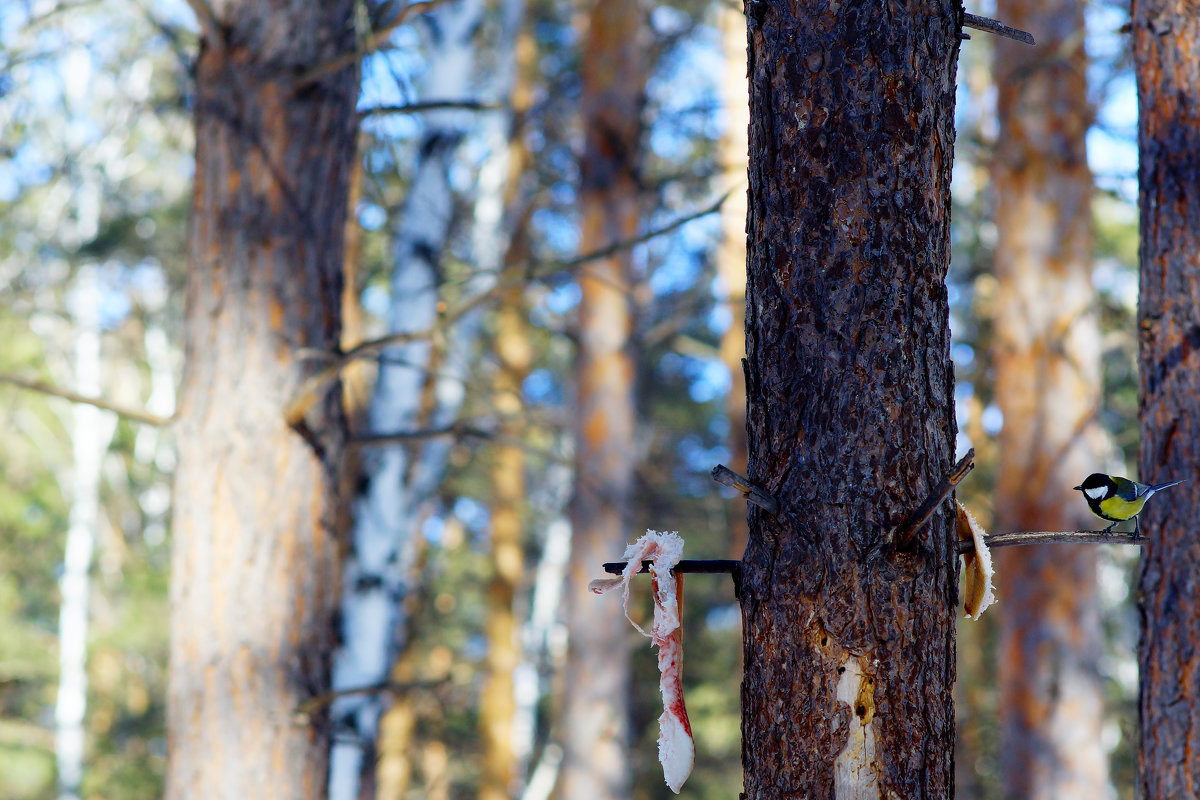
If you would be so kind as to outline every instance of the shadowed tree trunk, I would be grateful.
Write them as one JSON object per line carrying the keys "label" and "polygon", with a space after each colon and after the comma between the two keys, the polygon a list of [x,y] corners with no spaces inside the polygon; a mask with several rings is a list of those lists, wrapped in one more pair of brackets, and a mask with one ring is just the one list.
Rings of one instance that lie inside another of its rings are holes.
{"label": "shadowed tree trunk", "polygon": [[1140,264],[1139,335],[1141,444],[1139,462],[1141,481],[1189,480],[1165,497],[1151,501],[1142,515],[1142,530],[1150,538],[1144,550],[1139,586],[1142,633],[1139,647],[1141,742],[1139,757],[1140,795],[1147,798],[1200,798],[1200,694],[1195,689],[1200,663],[1200,579],[1196,569],[1197,522],[1200,517],[1200,480],[1195,469],[1200,457],[1200,313],[1195,298],[1200,295],[1200,6],[1194,2],[1173,3],[1162,0],[1134,0],[1132,22],[1139,101]]}
{"label": "shadowed tree trunk", "polygon": [[[995,401],[1004,415],[995,499],[995,530],[1077,530],[1095,521],[1074,486],[1106,461],[1094,422],[1100,387],[1100,339],[1091,274],[1091,178],[1086,159],[1085,136],[1092,117],[1087,91],[1082,0],[1000,0],[996,15],[1007,23],[1037,33],[1038,47],[996,38],[994,64],[999,130],[992,169],[998,238],[994,270],[999,284],[994,323]],[[1000,726],[1000,757],[1006,798],[1095,799],[1109,792],[1107,756],[1099,736],[1103,716],[1100,668],[1102,641],[1096,586],[1096,549],[1086,544],[1007,548],[997,552],[999,648],[998,710]]]}
{"label": "shadowed tree trunk", "polygon": [[357,119],[358,69],[351,65],[310,82],[300,79],[315,65],[355,49],[352,1],[276,3],[229,0],[212,4],[217,19],[207,25],[195,71],[196,170],[189,248],[185,374],[178,426],[171,593],[167,798],[208,800],[274,797],[298,800],[324,797],[329,741],[328,720],[321,714],[298,724],[294,711],[308,696],[328,690],[338,594],[337,471],[346,440],[338,385],[330,386],[294,430],[285,421],[284,408],[315,365],[296,358],[301,347],[333,352],[339,344],[345,218]]}
{"label": "shadowed tree trunk", "polygon": [[[601,602],[586,589],[600,564],[622,553],[629,536],[627,519],[634,471],[634,362],[631,340],[631,252],[627,249],[591,263],[579,273],[581,295],[578,326],[576,421],[576,482],[571,514],[574,530],[569,571],[567,685],[563,701],[562,733],[564,745],[561,792],[562,800],[606,800],[627,797],[631,786],[628,762],[629,630],[618,603]],[[591,6],[581,68],[585,150],[581,163],[582,253],[635,237],[639,227],[638,177],[646,51],[641,35],[644,12],[640,0],[597,0]]]}
{"label": "shadowed tree trunk", "polygon": [[955,440],[946,286],[959,4],[945,0],[832,6],[767,0],[749,4],[750,78],[750,195],[747,328],[750,477],[779,498],[777,516],[753,507],[741,586],[744,639],[742,751],[746,800],[848,797],[945,798],[953,793],[955,556],[952,506],[944,502],[905,552],[891,553],[892,531],[949,471]]}

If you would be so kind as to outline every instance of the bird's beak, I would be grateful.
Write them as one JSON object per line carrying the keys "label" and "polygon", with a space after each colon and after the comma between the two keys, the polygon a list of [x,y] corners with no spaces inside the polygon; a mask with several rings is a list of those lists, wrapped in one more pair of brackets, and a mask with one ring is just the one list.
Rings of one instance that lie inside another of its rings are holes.
{"label": "bird's beak", "polygon": [[1082,485],[1078,485],[1078,486],[1073,487],[1073,490],[1082,490]]}

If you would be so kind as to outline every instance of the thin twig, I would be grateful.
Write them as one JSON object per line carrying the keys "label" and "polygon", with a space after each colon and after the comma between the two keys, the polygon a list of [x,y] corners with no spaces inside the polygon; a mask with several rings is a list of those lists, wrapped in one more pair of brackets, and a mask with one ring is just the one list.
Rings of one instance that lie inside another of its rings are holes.
{"label": "thin twig", "polygon": [[778,499],[756,484],[723,465],[719,464],[712,470],[711,477],[718,483],[737,489],[747,501],[773,514],[777,514],[779,510],[779,503]]}
{"label": "thin twig", "polygon": [[663,226],[627,240],[617,241],[610,245],[568,260],[544,263],[540,268],[535,268],[533,276],[537,278],[547,277],[557,272],[570,270],[580,265],[605,258],[673,231],[694,220],[719,211],[732,192],[726,192],[707,207],[675,220]]}
{"label": "thin twig", "polygon": [[196,15],[199,25],[209,40],[209,45],[215,48],[220,47],[224,44],[224,36],[223,29],[217,19],[214,11],[207,0],[187,0],[188,4]]}
{"label": "thin twig", "polygon": [[[1131,532],[1071,531],[1039,531],[1035,532],[1013,532],[986,536],[985,541],[989,548],[1052,543],[1123,544],[1138,546],[1144,545],[1148,538],[1144,536],[1138,536]],[[957,542],[958,554],[974,551],[974,542],[970,540],[961,540]]]}
{"label": "thin twig", "polygon": [[114,413],[120,417],[159,427],[169,425],[175,417],[163,417],[144,410],[121,406],[98,398],[86,396],[70,390],[13,375],[0,374],[0,383],[6,383],[21,388],[64,399],[71,402],[89,405]]}
{"label": "thin twig", "polygon": [[450,681],[449,676],[435,680],[401,683],[390,681],[346,689],[328,691],[311,697],[297,707],[294,718],[300,724],[307,723],[312,714],[330,705],[339,698],[353,695],[382,693],[401,694],[413,691],[436,689]]}
{"label": "thin twig", "polygon": [[454,423],[443,427],[373,434],[364,434],[353,437],[350,441],[350,445],[361,446],[377,446],[401,443],[416,440],[421,440],[451,436],[458,438],[473,438],[488,439],[492,438],[491,432]]}
{"label": "thin twig", "polygon": [[1008,38],[1030,45],[1036,44],[1033,36],[1029,33],[1012,27],[995,20],[967,13],[964,13],[963,26],[991,33]]}
{"label": "thin twig", "polygon": [[414,14],[429,12],[446,0],[422,0],[402,7],[393,18],[368,36],[359,48],[339,55],[329,60],[316,65],[299,77],[297,81],[297,88],[303,88],[326,76],[353,64],[383,47],[391,33]]}
{"label": "thin twig", "polygon": [[396,114],[411,114],[439,110],[492,111],[504,110],[505,106],[497,103],[492,103],[476,100],[431,100],[404,104],[379,106],[361,110],[359,113],[360,119],[376,116]]}
{"label": "thin twig", "polygon": [[[699,560],[683,559],[678,562],[671,571],[677,573],[712,574],[734,573],[740,565],[741,561],[733,560]],[[603,568],[607,574],[622,575],[628,562],[622,561],[604,563]],[[644,559],[637,574],[643,574],[648,572],[652,561]]]}
{"label": "thin twig", "polygon": [[434,325],[421,330],[400,332],[365,341],[341,353],[331,352],[314,352],[307,348],[297,352],[299,358],[328,360],[328,365],[306,379],[285,410],[285,422],[294,427],[320,397],[327,386],[348,365],[359,359],[369,357],[391,346],[430,339],[473,310],[510,288],[521,285],[531,279],[542,279],[612,255],[670,232],[689,222],[718,211],[728,196],[727,192],[709,206],[639,236],[563,261],[544,262],[531,266],[527,264],[516,264],[505,269],[489,288],[460,302],[456,307],[441,315]]}
{"label": "thin twig", "polygon": [[935,487],[921,504],[905,520],[896,530],[893,539],[894,550],[904,550],[909,546],[919,530],[962,480],[973,470],[975,452],[972,447],[952,468],[949,474]]}

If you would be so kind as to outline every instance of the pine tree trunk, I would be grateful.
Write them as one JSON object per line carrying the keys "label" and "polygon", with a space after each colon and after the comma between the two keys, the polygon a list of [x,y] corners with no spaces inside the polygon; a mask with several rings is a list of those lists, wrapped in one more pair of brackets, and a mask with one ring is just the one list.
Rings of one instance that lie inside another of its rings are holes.
{"label": "pine tree trunk", "polygon": [[1195,469],[1200,460],[1200,353],[1200,311],[1194,299],[1200,294],[1200,94],[1200,6],[1195,2],[1174,3],[1163,0],[1134,0],[1132,22],[1139,101],[1140,266],[1139,334],[1141,443],[1140,480],[1155,482],[1186,478],[1188,482],[1151,501],[1142,515],[1142,532],[1150,538],[1144,549],[1139,585],[1142,632],[1139,646],[1141,743],[1139,756],[1140,796],[1148,798],[1200,798],[1200,695],[1193,689],[1200,662],[1200,579],[1195,568],[1196,520],[1200,518],[1200,482]]}
{"label": "pine tree trunk", "polygon": [[[481,800],[508,800],[514,793],[517,764],[515,674],[521,659],[518,617],[514,606],[524,569],[524,537],[526,512],[525,455],[518,438],[524,433],[522,385],[530,370],[532,355],[522,286],[505,290],[495,317],[494,348],[498,363],[492,404],[505,440],[492,447],[491,483],[492,493],[491,557],[492,576],[488,589],[488,607],[484,628],[488,644],[485,661],[486,683],[480,697],[479,721],[483,747],[482,770],[477,797]],[[480,196],[476,203],[475,257],[479,269],[514,268],[520,263],[529,263],[523,230],[527,216],[517,206],[518,190],[529,161],[523,142],[521,121],[531,105],[532,71],[536,48],[530,27],[524,23],[524,0],[508,0],[502,7],[505,25],[497,50],[504,54],[493,89],[510,97],[512,115],[497,115],[487,132],[492,157],[479,181]]]}
{"label": "pine tree trunk", "polygon": [[328,690],[338,594],[339,558],[335,533],[337,473],[345,438],[339,387],[333,385],[294,430],[285,422],[284,408],[316,365],[296,358],[301,347],[334,352],[339,344],[344,224],[357,118],[358,69],[350,66],[306,84],[298,79],[316,65],[354,49],[353,2],[274,4],[232,1],[214,4],[218,19],[204,38],[196,68],[196,175],[190,236],[186,339],[187,363],[180,410],[173,532],[167,795],[168,799],[239,800],[246,797],[323,798],[329,742],[329,722],[320,715],[298,724],[294,711],[308,696]]}
{"label": "pine tree trunk", "polygon": [[[1007,23],[1039,34],[1037,48],[998,37],[994,57],[999,127],[992,172],[998,240],[995,251],[995,273],[999,284],[994,323],[995,402],[1003,413],[995,504],[995,530],[1077,530],[1095,522],[1074,486],[1106,460],[1094,423],[1100,388],[1100,337],[1091,278],[1091,180],[1084,141],[1092,116],[1087,94],[1083,6],[1081,0],[1000,0],[996,15]],[[1109,792],[1107,756],[1099,736],[1103,715],[1100,664],[1102,641],[1096,583],[1096,549],[1086,544],[1009,548],[996,553],[1000,613],[998,698],[1000,753],[1006,798],[1096,798]]]}
{"label": "pine tree trunk", "polygon": [[953,2],[817,5],[768,0],[750,4],[750,198],[747,329],[750,477],[780,500],[777,516],[752,508],[741,587],[744,639],[742,750],[747,800],[847,797],[945,798],[953,794],[955,558],[951,506],[944,502],[906,552],[890,552],[891,532],[929,493],[951,466],[955,437],[946,286],[959,4]]}
{"label": "pine tree trunk", "polygon": [[[629,631],[618,603],[601,601],[586,589],[601,563],[620,556],[629,537],[628,510],[632,495],[635,407],[630,290],[632,280],[630,251],[625,249],[607,258],[592,262],[580,273],[581,298],[578,315],[575,494],[571,512],[574,531],[569,572],[567,685],[563,703],[562,730],[564,753],[561,793],[562,800],[605,800],[627,797],[631,786],[628,761],[629,721]],[[642,127],[640,117],[646,76],[644,44],[641,40],[644,12],[640,0],[597,0],[591,6],[581,69],[585,152],[581,162],[582,252],[588,252],[635,237],[639,224],[639,152]]]}
{"label": "pine tree trunk", "polygon": [[[483,800],[507,800],[512,794],[516,761],[513,747],[515,710],[514,673],[520,658],[518,643],[518,624],[514,603],[524,567],[523,542],[525,498],[524,452],[518,443],[503,443],[494,447],[491,471],[492,500],[491,557],[493,575],[488,588],[488,609],[484,630],[489,644],[486,659],[487,681],[480,702],[480,723],[484,752],[479,798]],[[508,291],[498,312],[495,348],[500,362],[493,408],[506,419],[502,429],[509,438],[520,434],[521,384],[529,369],[530,351],[520,289]]]}

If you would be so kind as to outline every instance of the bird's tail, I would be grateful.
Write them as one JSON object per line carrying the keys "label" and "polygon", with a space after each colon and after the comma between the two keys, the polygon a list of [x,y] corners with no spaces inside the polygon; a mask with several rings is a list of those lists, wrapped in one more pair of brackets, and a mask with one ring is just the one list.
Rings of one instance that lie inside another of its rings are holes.
{"label": "bird's tail", "polygon": [[1153,493],[1166,488],[1176,485],[1185,481],[1187,479],[1182,479],[1174,481],[1151,486],[1150,493]]}

